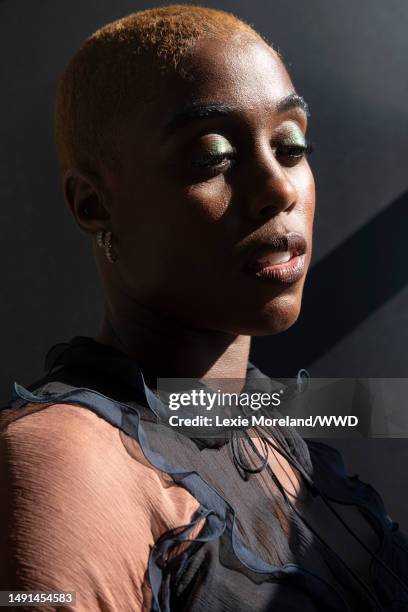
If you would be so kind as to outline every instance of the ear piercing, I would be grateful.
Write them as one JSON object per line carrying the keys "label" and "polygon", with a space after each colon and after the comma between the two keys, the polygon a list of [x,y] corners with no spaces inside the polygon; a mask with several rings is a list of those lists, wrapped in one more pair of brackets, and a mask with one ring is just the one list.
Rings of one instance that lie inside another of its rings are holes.
{"label": "ear piercing", "polygon": [[117,255],[113,253],[112,248],[112,231],[101,230],[97,232],[96,237],[97,244],[100,248],[104,249],[106,257],[110,263],[114,263],[118,259]]}

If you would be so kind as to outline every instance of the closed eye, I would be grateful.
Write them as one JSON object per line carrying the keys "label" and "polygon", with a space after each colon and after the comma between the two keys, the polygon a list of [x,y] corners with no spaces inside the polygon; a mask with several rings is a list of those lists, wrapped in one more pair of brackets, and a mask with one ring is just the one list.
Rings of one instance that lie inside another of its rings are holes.
{"label": "closed eye", "polygon": [[276,156],[279,161],[283,163],[283,165],[291,166],[295,165],[300,161],[307,155],[311,154],[314,149],[312,145],[308,143],[304,145],[297,144],[295,145],[291,144],[289,145],[281,144],[276,147]]}
{"label": "closed eye", "polygon": [[192,161],[192,165],[195,167],[207,167],[223,165],[233,160],[235,160],[236,156],[235,152],[231,151],[232,152],[222,153],[218,154],[208,153],[203,156]]}

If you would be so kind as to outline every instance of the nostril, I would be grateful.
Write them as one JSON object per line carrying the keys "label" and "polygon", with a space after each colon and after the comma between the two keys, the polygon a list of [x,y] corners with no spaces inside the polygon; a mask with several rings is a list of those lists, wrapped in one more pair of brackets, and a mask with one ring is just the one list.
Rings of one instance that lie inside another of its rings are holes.
{"label": "nostril", "polygon": [[261,217],[266,218],[271,216],[275,214],[279,211],[279,207],[271,204],[269,204],[259,208],[259,214]]}
{"label": "nostril", "polygon": [[277,212],[279,212],[271,207],[264,207],[260,212],[260,216],[263,218],[268,218],[271,216],[273,216]]}
{"label": "nostril", "polygon": [[275,202],[277,203],[269,204],[259,208],[258,213],[261,218],[269,218],[278,214],[283,211],[289,212],[295,206],[295,202],[292,202],[284,207],[281,202]]}

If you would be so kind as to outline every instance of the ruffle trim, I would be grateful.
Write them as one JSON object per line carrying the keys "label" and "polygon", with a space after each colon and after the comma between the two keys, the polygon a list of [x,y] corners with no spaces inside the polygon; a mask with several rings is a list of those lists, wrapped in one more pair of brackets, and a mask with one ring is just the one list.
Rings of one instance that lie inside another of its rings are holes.
{"label": "ruffle trim", "polygon": [[[173,529],[163,534],[151,549],[148,565],[148,575],[153,597],[152,612],[170,612],[170,590],[168,582],[164,580],[165,570],[171,549],[183,542],[204,543],[220,537],[225,533],[229,535],[235,556],[250,571],[266,575],[273,580],[288,581],[312,594],[317,600],[324,601],[329,609],[335,612],[344,612],[351,609],[336,589],[322,578],[298,565],[292,563],[278,566],[267,563],[244,545],[238,533],[235,510],[213,487],[194,470],[189,471],[169,464],[161,454],[151,448],[148,437],[137,408],[110,398],[94,390],[64,385],[64,392],[48,392],[35,394],[15,382],[13,395],[10,407],[21,407],[29,403],[56,403],[77,404],[85,406],[133,438],[138,442],[147,461],[155,468],[170,475],[176,483],[185,488],[200,504],[199,508],[190,524]],[[147,403],[150,409],[159,418],[165,409],[162,403],[148,387],[141,376]],[[204,519],[204,524],[198,535],[191,539],[188,538],[195,526]],[[337,461],[337,470],[341,466]]]}

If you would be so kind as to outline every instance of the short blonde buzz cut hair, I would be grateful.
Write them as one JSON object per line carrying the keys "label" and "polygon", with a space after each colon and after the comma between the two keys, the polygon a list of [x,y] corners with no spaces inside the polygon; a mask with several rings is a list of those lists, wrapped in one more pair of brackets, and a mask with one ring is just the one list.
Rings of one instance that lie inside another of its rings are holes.
{"label": "short blonde buzz cut hair", "polygon": [[184,74],[180,61],[202,36],[207,34],[228,39],[234,34],[245,32],[269,45],[267,41],[247,23],[226,11],[188,4],[176,4],[136,12],[104,26],[89,37],[72,58],[63,73],[57,88],[54,125],[58,159],[61,173],[73,168],[81,172],[98,176],[103,168],[115,171],[120,171],[120,153],[115,137],[118,127],[130,113],[134,114],[138,104],[146,102],[153,93],[155,79],[165,72],[172,71]]}

